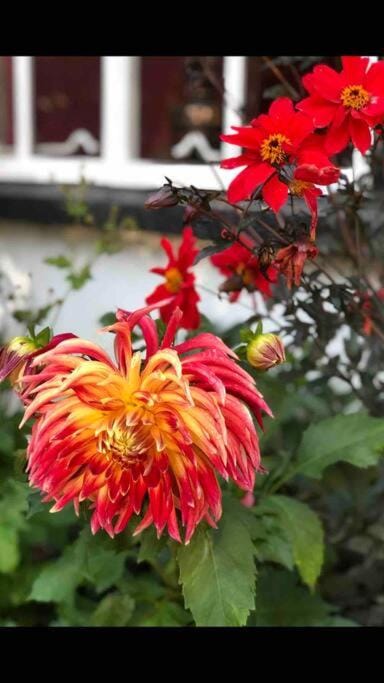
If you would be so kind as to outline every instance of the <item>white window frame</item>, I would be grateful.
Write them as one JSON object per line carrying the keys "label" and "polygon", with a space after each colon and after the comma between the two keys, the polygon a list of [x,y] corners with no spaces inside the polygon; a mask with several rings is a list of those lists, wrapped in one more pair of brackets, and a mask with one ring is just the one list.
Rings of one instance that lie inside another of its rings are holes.
{"label": "white window frame", "polygon": [[[143,190],[154,189],[163,184],[165,175],[176,183],[210,189],[220,189],[227,186],[238,172],[238,168],[231,171],[220,169],[219,163],[203,164],[160,162],[138,158],[140,133],[140,90],[139,57],[117,56],[106,56],[101,58],[101,130],[100,157],[55,157],[34,151],[34,123],[33,56],[14,56],[13,61],[13,94],[14,144],[12,152],[1,156],[0,169],[0,182],[77,184],[82,176],[90,183],[101,186]],[[246,92],[246,56],[224,56],[224,81],[226,94],[223,105],[223,132],[230,132],[231,126],[241,124],[239,112],[244,105]],[[366,171],[367,165],[361,154],[354,152],[353,167],[343,170],[352,181]],[[222,142],[221,153],[223,158],[238,155],[239,148]]]}

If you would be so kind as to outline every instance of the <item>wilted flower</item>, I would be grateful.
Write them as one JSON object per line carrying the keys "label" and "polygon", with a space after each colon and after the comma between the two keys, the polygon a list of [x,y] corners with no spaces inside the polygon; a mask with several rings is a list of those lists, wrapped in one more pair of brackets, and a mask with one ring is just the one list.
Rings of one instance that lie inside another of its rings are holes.
{"label": "wilted flower", "polygon": [[288,288],[291,288],[294,283],[298,287],[300,284],[302,271],[306,260],[315,258],[318,254],[318,250],[314,243],[308,240],[299,240],[279,250],[276,255],[275,264],[278,269],[285,275]]}
{"label": "wilted flower", "polygon": [[376,309],[378,302],[384,302],[384,288],[380,288],[375,292],[375,296],[367,292],[360,292],[357,294],[359,299],[360,309],[363,319],[362,333],[369,337],[372,333],[377,314]]}
{"label": "wilted flower", "polygon": [[170,207],[178,205],[178,199],[177,195],[168,183],[161,188],[157,191],[153,193],[149,196],[145,202],[144,207],[147,209],[157,209]]}
{"label": "wilted flower", "polygon": [[[183,312],[175,309],[160,345],[155,322],[148,314],[155,306],[129,313],[118,309],[116,323],[104,329],[115,334],[115,362],[96,344],[77,338],[67,339],[32,360],[30,373],[22,378],[26,408],[23,422],[35,418],[27,450],[29,481],[45,493],[44,501],[55,501],[52,512],[60,510],[71,501],[78,512],[81,501],[89,501],[92,510],[91,527],[94,534],[101,527],[112,536],[125,528],[133,514],[143,516],[134,534],[153,524],[159,536],[166,528],[171,537],[180,542],[179,523],[185,530],[185,542],[189,541],[197,525],[204,519],[213,527],[221,515],[221,491],[216,475],[232,480],[243,490],[253,490],[256,471],[261,470],[258,438],[251,414],[262,424],[262,411],[272,414],[250,375],[236,364],[236,355],[216,336],[205,332],[174,347],[172,343]],[[131,332],[136,325],[140,325],[146,345],[146,357],[132,349]]]}
{"label": "wilted flower", "polygon": [[266,297],[271,296],[271,283],[276,282],[278,272],[272,265],[265,268],[261,267],[259,258],[253,254],[250,250],[236,242],[222,252],[215,254],[211,257],[212,264],[218,268],[227,278],[219,287],[219,292],[229,292],[229,301],[234,302],[239,298],[242,288],[250,292],[260,291]]}
{"label": "wilted flower", "polygon": [[168,322],[176,306],[180,308],[183,314],[180,325],[186,329],[196,329],[200,323],[200,315],[196,303],[201,299],[195,289],[195,276],[190,269],[198,252],[195,246],[196,242],[191,226],[184,228],[182,240],[177,256],[174,253],[171,243],[165,238],[161,239],[161,244],[168,257],[168,264],[163,268],[156,267],[151,269],[151,272],[164,276],[166,282],[158,286],[151,295],[146,298],[146,303],[151,304],[169,299],[169,303],[160,309],[160,314],[163,321]]}
{"label": "wilted flower", "polygon": [[253,338],[248,342],[246,354],[248,362],[255,368],[262,371],[265,371],[281,363],[285,362],[285,351],[283,343],[280,337],[272,333],[262,333],[260,334],[255,334]]}

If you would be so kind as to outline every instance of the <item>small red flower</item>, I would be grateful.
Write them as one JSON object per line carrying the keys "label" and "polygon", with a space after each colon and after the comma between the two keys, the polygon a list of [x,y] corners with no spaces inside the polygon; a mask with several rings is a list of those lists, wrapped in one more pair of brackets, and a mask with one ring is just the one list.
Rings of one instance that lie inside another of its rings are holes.
{"label": "small red flower", "polygon": [[195,246],[196,241],[191,227],[186,227],[183,231],[183,239],[176,257],[171,244],[167,238],[161,239],[161,244],[169,259],[165,268],[154,267],[149,271],[165,277],[165,283],[158,286],[153,293],[146,298],[146,302],[150,305],[171,298],[170,303],[160,308],[160,314],[163,321],[167,323],[176,307],[180,308],[183,314],[180,326],[186,329],[197,329],[200,323],[200,315],[196,303],[201,299],[195,289],[195,275],[189,270],[199,250]]}
{"label": "small red flower", "polygon": [[267,297],[271,296],[271,284],[277,281],[277,271],[272,265],[263,270],[260,266],[259,259],[246,248],[238,243],[234,243],[227,249],[222,252],[215,254],[211,257],[211,261],[220,271],[223,275],[227,276],[227,280],[219,287],[219,291],[224,291],[229,292],[229,300],[233,302],[237,301],[243,288],[249,292],[260,291],[263,295]]}
{"label": "small red flower", "polygon": [[294,110],[292,102],[289,98],[281,97],[271,104],[268,115],[262,114],[251,122],[251,126],[235,127],[236,134],[222,135],[221,139],[232,144],[242,146],[246,151],[238,157],[223,160],[221,166],[226,169],[246,166],[231,183],[228,189],[228,200],[233,203],[249,198],[259,186],[263,184],[262,193],[263,200],[276,212],[286,203],[291,183],[296,179],[307,180],[303,175],[307,172],[317,179],[310,181],[323,185],[336,182],[339,176],[339,169],[333,166],[322,148],[323,142],[321,137],[313,134],[314,125],[309,117]]}
{"label": "small red flower", "polygon": [[377,62],[369,66],[369,58],[357,56],[343,56],[342,61],[342,72],[337,72],[328,66],[323,64],[315,66],[313,72],[303,77],[303,83],[310,96],[302,100],[297,106],[302,112],[310,116],[317,128],[330,126],[326,133],[325,148],[329,154],[336,153],[344,149],[351,139],[356,148],[363,154],[367,151],[371,144],[371,134],[370,129],[382,122],[384,115],[384,61]]}
{"label": "small red flower", "polygon": [[306,260],[315,258],[319,252],[317,248],[310,240],[301,240],[295,242],[290,245],[279,250],[274,263],[285,276],[287,280],[287,285],[290,289],[294,283],[298,287],[299,286],[304,265]]}

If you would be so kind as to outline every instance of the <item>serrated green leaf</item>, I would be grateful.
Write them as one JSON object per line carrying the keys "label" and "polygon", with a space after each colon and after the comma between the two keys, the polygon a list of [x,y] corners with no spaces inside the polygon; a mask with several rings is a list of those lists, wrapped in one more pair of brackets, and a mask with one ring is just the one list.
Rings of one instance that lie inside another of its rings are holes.
{"label": "serrated green leaf", "polygon": [[313,588],[321,571],[324,557],[324,535],[322,525],[318,515],[305,504],[300,501],[281,495],[273,495],[264,499],[258,508],[258,514],[272,514],[279,523],[281,531],[285,534],[291,545],[293,558],[303,581],[311,588]]}
{"label": "serrated green leaf", "polygon": [[324,469],[330,465],[339,461],[346,461],[358,467],[365,468],[377,464],[380,457],[380,453],[384,451],[384,419],[374,417],[361,413],[356,413],[349,415],[339,415],[335,417],[325,419],[309,427],[304,433],[295,464],[295,470],[310,477],[320,478]]}
{"label": "serrated green leaf", "polygon": [[128,594],[123,595],[119,593],[114,593],[108,595],[102,599],[91,618],[91,626],[99,626],[120,627],[128,625],[134,610],[135,602]]}
{"label": "serrated green leaf", "polygon": [[238,626],[245,625],[250,610],[254,609],[256,572],[254,560],[254,550],[248,525],[248,521],[243,519],[243,513],[249,512],[235,500],[227,500],[224,511],[217,530],[197,529],[188,546],[181,546],[178,552],[178,559],[180,571],[180,582],[183,587],[185,606],[191,611],[197,626]]}

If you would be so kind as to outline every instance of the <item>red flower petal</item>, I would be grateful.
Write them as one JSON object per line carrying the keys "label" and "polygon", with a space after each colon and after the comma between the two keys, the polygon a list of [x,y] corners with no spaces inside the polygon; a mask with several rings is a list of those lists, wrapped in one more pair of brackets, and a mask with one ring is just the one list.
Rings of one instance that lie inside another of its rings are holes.
{"label": "red flower petal", "polygon": [[273,101],[269,109],[269,114],[271,117],[278,118],[285,120],[293,116],[294,112],[293,104],[291,99],[287,97],[280,97]]}
{"label": "red flower petal", "polygon": [[378,61],[373,64],[368,71],[366,77],[366,86],[369,92],[380,96],[384,96],[384,61]]}
{"label": "red flower petal", "polygon": [[256,188],[271,176],[274,171],[273,167],[266,163],[261,163],[246,167],[231,183],[228,189],[227,195],[230,202],[233,203],[246,199],[253,193]]}
{"label": "red flower petal", "polygon": [[369,58],[365,57],[357,56],[343,56],[341,59],[344,73],[347,84],[353,85],[358,84],[365,84],[365,75],[367,67],[369,63]]}
{"label": "red flower petal", "polygon": [[314,76],[312,72],[308,74],[304,75],[302,79],[302,83],[305,88],[311,95],[316,93],[315,82]]}
{"label": "red flower petal", "polygon": [[351,117],[349,124],[349,128],[351,136],[353,143],[358,150],[363,154],[368,150],[371,145],[371,135],[370,130],[366,122],[362,120]]}
{"label": "red flower petal", "polygon": [[250,164],[254,164],[257,159],[256,155],[252,156],[249,152],[244,154],[240,154],[239,156],[235,157],[228,158],[221,161],[220,166],[221,168],[230,169],[242,166],[249,166]]}
{"label": "red flower petal", "polygon": [[313,84],[317,92],[326,99],[335,102],[340,102],[340,93],[344,85],[344,82],[341,75],[327,65],[322,64],[316,66],[313,71]]}
{"label": "red flower petal", "polygon": [[314,187],[304,191],[303,197],[311,213],[310,234],[310,239],[314,240],[316,235],[316,229],[318,218],[318,214],[317,197],[322,195],[322,191],[318,188]]}
{"label": "red flower petal", "polygon": [[347,120],[344,120],[342,124],[338,126],[332,125],[327,132],[325,142],[325,148],[329,154],[333,154],[338,152],[344,149],[347,145],[350,139],[350,134]]}
{"label": "red flower petal", "polygon": [[316,95],[314,95],[304,99],[296,105],[298,109],[311,117],[316,127],[323,127],[328,125],[331,121],[335,113],[337,106],[334,102],[330,102]]}
{"label": "red flower petal", "polygon": [[258,150],[263,136],[255,127],[250,126],[248,127],[234,127],[232,128],[238,132],[234,134],[224,134],[220,136],[220,139],[231,144],[252,149]]}
{"label": "red flower petal", "polygon": [[273,176],[264,186],[262,192],[264,201],[277,213],[287,200],[288,194],[288,187],[285,183],[281,182],[277,176]]}
{"label": "red flower petal", "polygon": [[295,179],[301,180],[306,182],[310,182],[321,185],[327,185],[335,182],[339,179],[340,171],[336,166],[325,166],[319,167],[314,164],[307,164],[300,164],[295,171],[294,175]]}
{"label": "red flower petal", "polygon": [[[374,97],[372,101],[363,109],[361,113],[365,116],[374,117],[378,117],[380,118],[384,116],[384,95],[379,97]],[[383,90],[384,92],[384,87]]]}

